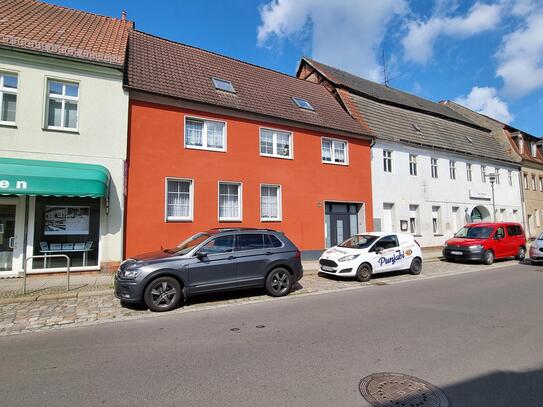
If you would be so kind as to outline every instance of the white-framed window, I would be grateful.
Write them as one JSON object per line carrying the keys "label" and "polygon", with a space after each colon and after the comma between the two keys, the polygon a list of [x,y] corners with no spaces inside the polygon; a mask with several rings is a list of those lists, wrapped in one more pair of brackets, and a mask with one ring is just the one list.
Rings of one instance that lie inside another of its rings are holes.
{"label": "white-framed window", "polygon": [[384,172],[392,173],[392,151],[388,150],[383,150],[383,168]]}
{"label": "white-framed window", "polygon": [[419,205],[409,205],[409,232],[414,235],[420,234],[419,233]]}
{"label": "white-framed window", "polygon": [[327,163],[343,165],[348,165],[348,145],[347,141],[326,138],[322,138],[321,144],[322,150],[322,162]]}
{"label": "white-framed window", "polygon": [[438,178],[438,160],[435,158],[431,158],[431,174],[432,178]]}
{"label": "white-framed window", "polygon": [[[512,186],[513,184],[513,180],[512,171],[510,170],[508,170],[508,178],[509,186]],[[543,192],[543,187],[542,190]]]}
{"label": "white-framed window", "polygon": [[531,154],[534,158],[535,157],[537,156],[537,147],[536,143],[532,141],[533,142],[530,142],[531,150]]}
{"label": "white-framed window", "polygon": [[204,119],[193,117],[185,117],[185,148],[210,150],[215,151],[226,151],[226,122]]}
{"label": "white-framed window", "polygon": [[54,79],[48,79],[47,84],[47,104],[46,125],[47,129],[66,130],[74,131],[78,129],[79,103],[79,84],[74,82],[67,82]]}
{"label": "white-framed window", "polygon": [[292,158],[292,133],[290,132],[261,128],[260,131],[260,155],[281,158]]}
{"label": "white-framed window", "polygon": [[417,155],[413,154],[410,154],[409,157],[409,167],[410,175],[415,176],[417,176],[418,172],[417,171]]}
{"label": "white-framed window", "polygon": [[535,175],[532,174],[531,177],[532,190],[536,191],[534,190],[538,189],[536,187],[536,179]]}
{"label": "white-framed window", "polygon": [[472,164],[468,163],[466,163],[466,171],[467,181],[470,182],[472,181]]}
{"label": "white-framed window", "polygon": [[280,185],[272,185],[262,184],[260,188],[260,199],[261,221],[280,221],[282,218],[282,208],[281,189]]}
{"label": "white-framed window", "polygon": [[449,164],[450,178],[451,180],[455,180],[456,178],[456,162],[451,160],[450,159]]}
{"label": "white-framed window", "polygon": [[242,184],[238,182],[219,182],[219,221],[242,221]]}
{"label": "white-framed window", "polygon": [[193,204],[194,200],[193,191],[193,186],[194,182],[192,179],[174,178],[166,177],[166,200],[165,217],[166,221],[193,221]]}
{"label": "white-framed window", "polygon": [[539,177],[539,189],[542,193],[543,191],[543,177]]}
{"label": "white-framed window", "polygon": [[432,221],[433,235],[437,235],[441,233],[441,222],[440,215],[441,211],[440,206],[432,206]]}
{"label": "white-framed window", "polygon": [[0,124],[15,124],[16,118],[16,110],[18,86],[18,75],[14,73],[0,72]]}
{"label": "white-framed window", "polygon": [[481,165],[481,179],[483,183],[486,183],[487,181],[486,171],[486,167],[485,165]]}
{"label": "white-framed window", "polygon": [[523,175],[523,179],[524,189],[529,189],[528,182],[528,176],[525,172]]}
{"label": "white-framed window", "polygon": [[500,174],[500,169],[496,168],[495,169],[495,177],[496,181],[495,181],[497,185],[500,184],[501,180],[500,182],[500,178],[501,172]]}

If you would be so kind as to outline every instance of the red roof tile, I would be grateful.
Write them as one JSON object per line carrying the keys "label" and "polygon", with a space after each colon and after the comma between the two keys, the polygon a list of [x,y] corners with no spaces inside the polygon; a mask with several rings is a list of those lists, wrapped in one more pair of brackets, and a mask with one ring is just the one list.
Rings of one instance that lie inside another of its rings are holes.
{"label": "red roof tile", "polygon": [[[348,115],[334,97],[324,86],[197,48],[163,39],[138,31],[131,31],[129,40],[126,86],[132,89],[260,114],[330,129],[365,135],[371,134]],[[212,81],[212,77],[230,81],[236,90],[236,94],[215,90]],[[303,110],[294,104],[292,97],[298,97],[306,100],[313,106],[314,111]]]}
{"label": "red roof tile", "polygon": [[122,66],[124,62],[129,31],[133,28],[133,22],[99,15],[31,0],[1,0],[0,15],[0,46],[7,46],[91,61]]}

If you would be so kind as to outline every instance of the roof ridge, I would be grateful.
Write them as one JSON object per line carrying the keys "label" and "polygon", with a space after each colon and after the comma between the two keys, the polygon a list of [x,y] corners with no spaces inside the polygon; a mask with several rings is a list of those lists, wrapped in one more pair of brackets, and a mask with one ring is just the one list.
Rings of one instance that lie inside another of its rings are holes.
{"label": "roof ridge", "polygon": [[311,84],[315,86],[322,86],[321,84],[310,82],[292,75],[276,70],[262,66],[236,58],[213,51],[207,50],[203,48],[162,37],[139,30],[133,28],[132,32],[141,34],[178,45],[184,46],[188,48],[194,49],[200,51],[237,62],[257,68],[262,70],[267,71],[281,75],[302,82]]}
{"label": "roof ridge", "polygon": [[100,14],[93,12],[78,9],[60,5],[54,4],[39,0],[22,0],[23,1],[27,1],[31,3],[35,3],[50,7],[51,8],[61,9],[80,14],[85,14],[94,16],[102,18],[116,20],[120,22],[129,23],[133,23],[133,21],[127,19],[123,20],[123,19]]}

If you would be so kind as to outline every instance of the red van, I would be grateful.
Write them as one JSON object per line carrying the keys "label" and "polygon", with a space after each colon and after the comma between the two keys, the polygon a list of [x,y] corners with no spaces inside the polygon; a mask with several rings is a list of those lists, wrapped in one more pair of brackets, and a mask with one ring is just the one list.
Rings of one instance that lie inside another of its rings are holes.
{"label": "red van", "polygon": [[514,257],[518,260],[524,260],[526,253],[526,239],[523,228],[519,223],[505,222],[499,222],[497,223],[476,223],[468,224],[461,228],[452,238],[445,242],[443,249],[443,256],[448,260],[462,260],[479,261],[489,265],[493,263],[494,259],[510,257]]}

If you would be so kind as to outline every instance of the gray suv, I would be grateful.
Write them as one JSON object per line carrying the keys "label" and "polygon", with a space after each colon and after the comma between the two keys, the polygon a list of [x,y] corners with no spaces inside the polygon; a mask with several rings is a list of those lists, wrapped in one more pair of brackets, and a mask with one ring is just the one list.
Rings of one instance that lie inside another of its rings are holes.
{"label": "gray suv", "polygon": [[266,229],[258,229],[237,228],[235,229],[214,229],[196,234],[183,242],[175,248],[141,255],[125,260],[120,266],[115,277],[115,296],[123,302],[144,303],[153,311],[167,311],[173,309],[184,299],[195,294],[264,287],[269,295],[276,297],[287,295],[294,284],[302,278],[303,274],[300,251],[283,233]]}

